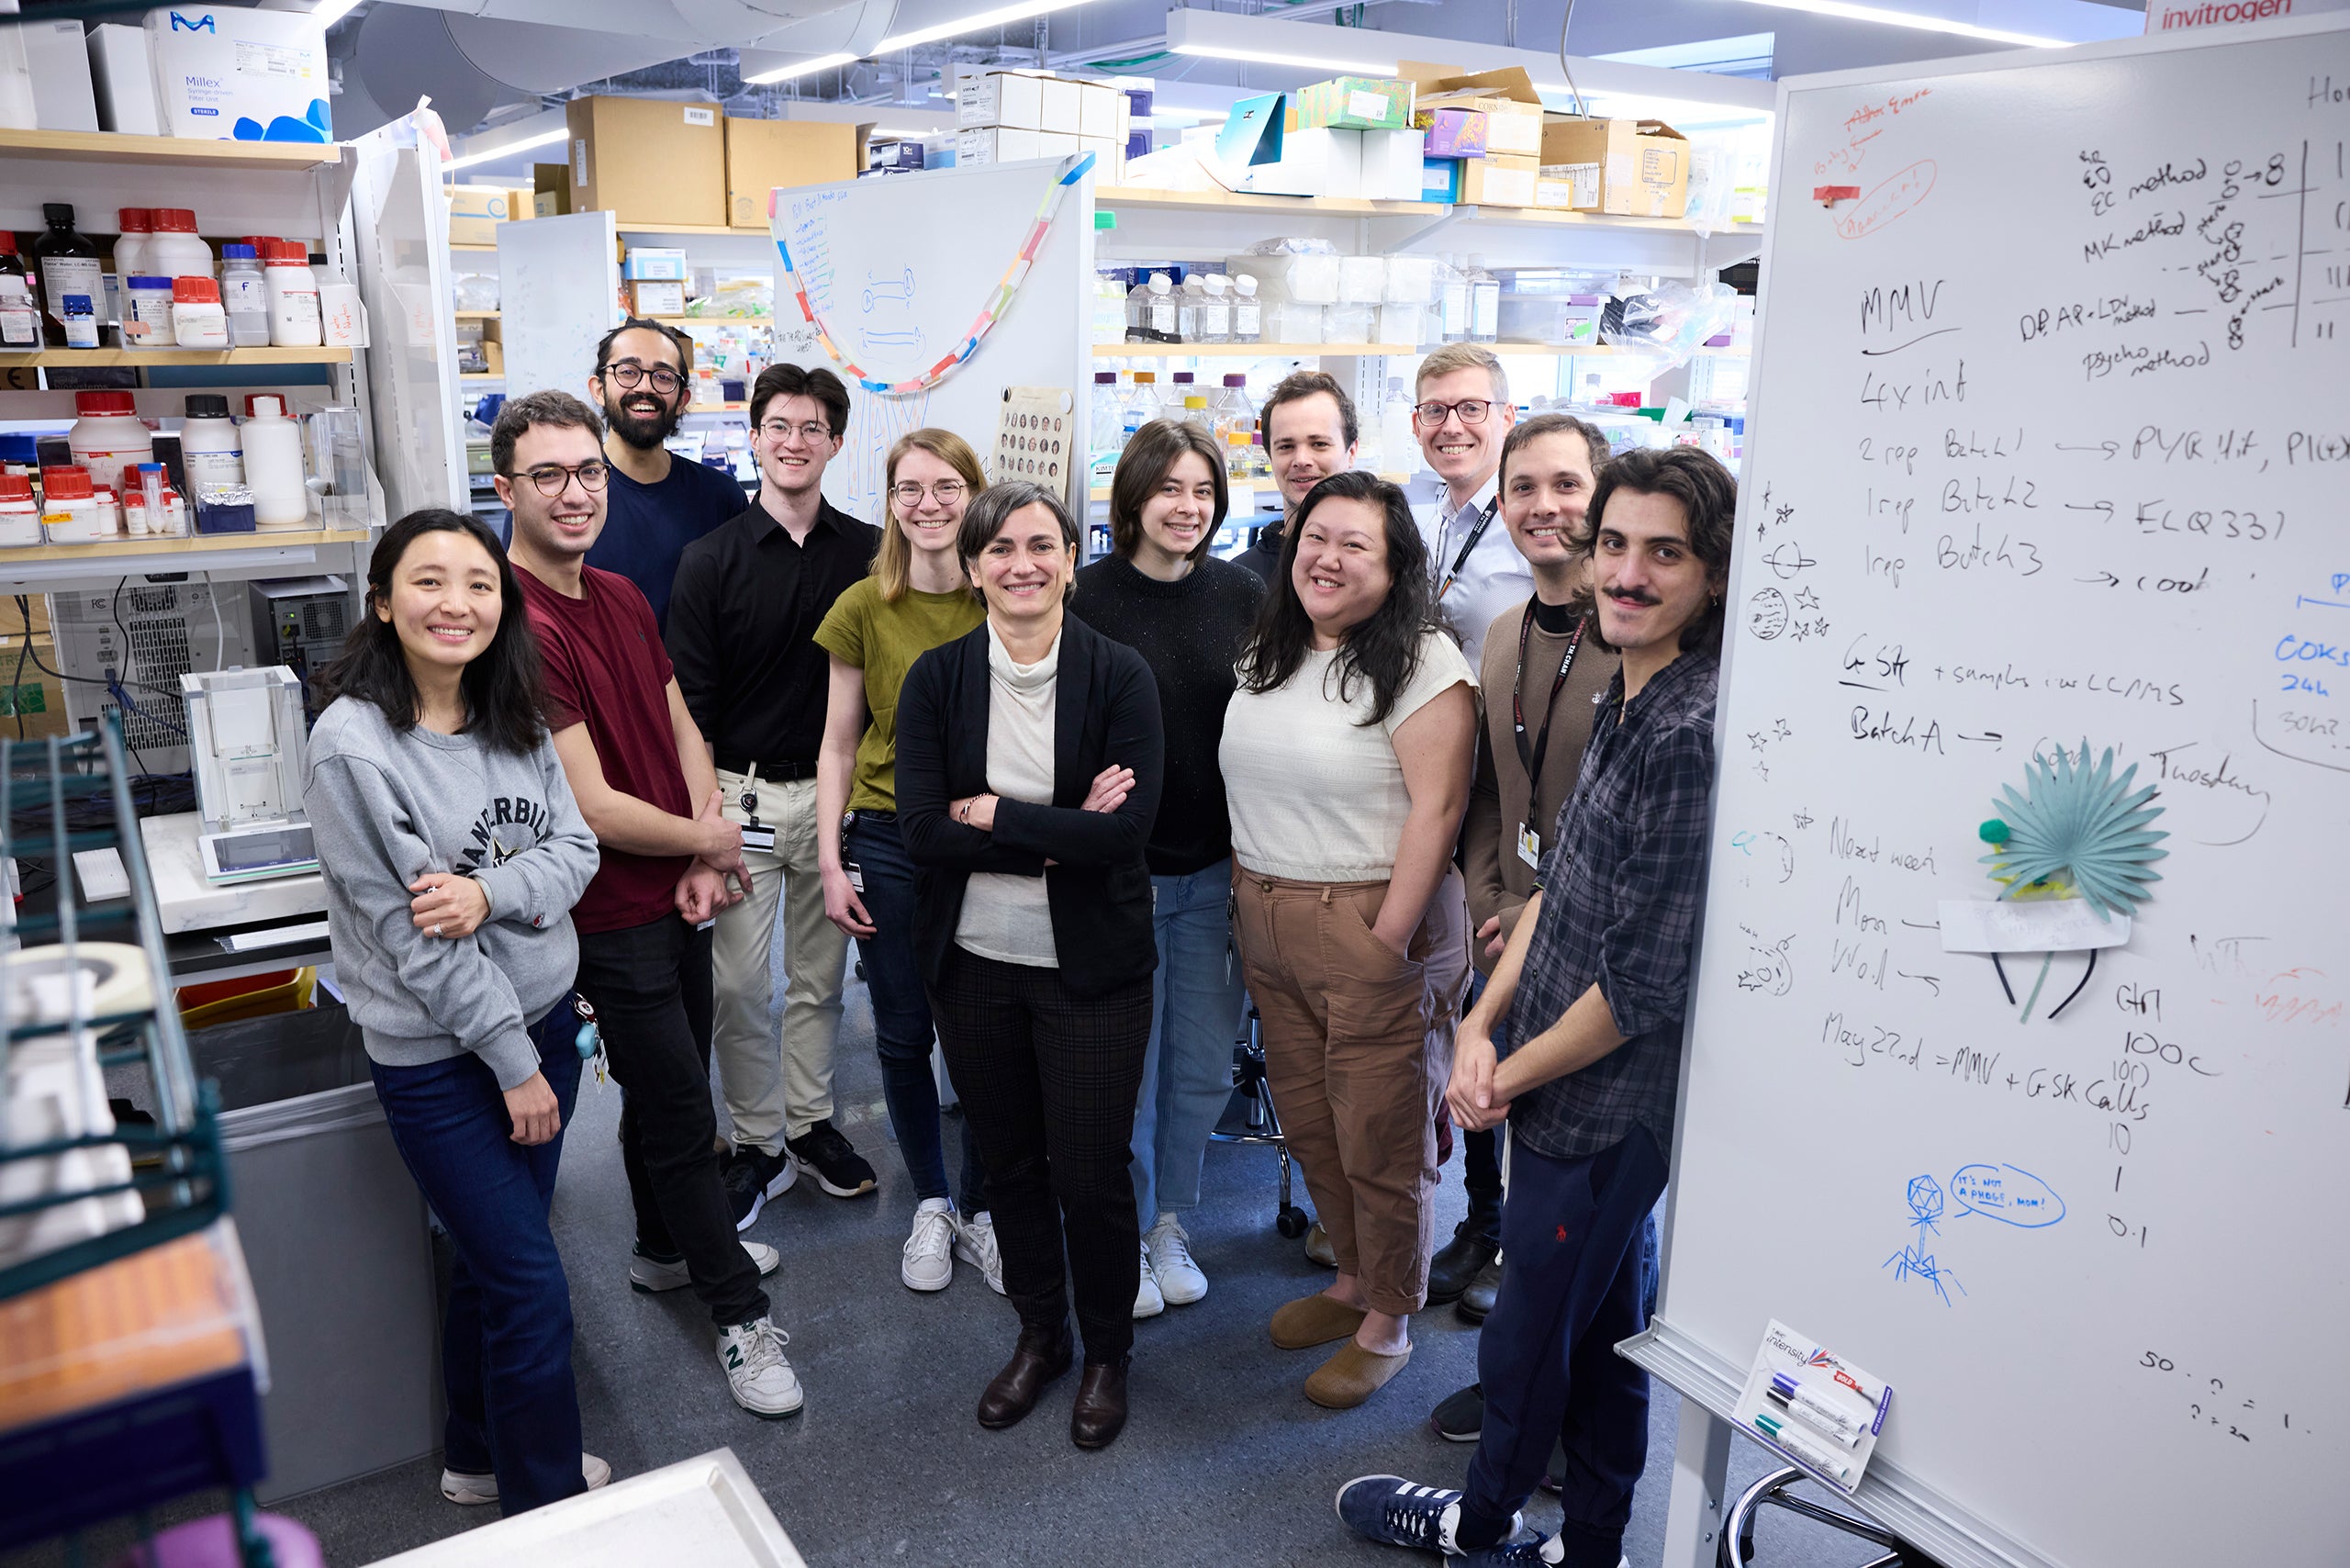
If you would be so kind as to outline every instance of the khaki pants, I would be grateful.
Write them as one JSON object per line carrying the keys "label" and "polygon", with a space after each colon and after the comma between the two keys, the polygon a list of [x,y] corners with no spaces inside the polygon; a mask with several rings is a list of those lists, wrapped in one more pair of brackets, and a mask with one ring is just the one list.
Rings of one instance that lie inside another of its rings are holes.
{"label": "khaki pants", "polygon": [[1248,989],[1261,1017],[1269,1082],[1289,1148],[1298,1161],[1341,1271],[1358,1278],[1373,1310],[1404,1316],[1424,1306],[1437,1169],[1433,1114],[1449,1075],[1453,1025],[1469,963],[1464,885],[1458,871],[1449,868],[1403,960],[1371,932],[1388,883],[1301,883],[1236,868],[1237,930]]}
{"label": "khaki pants", "polygon": [[[796,1137],[833,1114],[833,1068],[841,1014],[848,937],[825,917],[818,859],[814,780],[771,783],[763,779],[757,785],[759,819],[776,831],[775,853],[744,852],[753,884],[750,897],[717,915],[713,946],[715,1012],[713,1047],[735,1141],[779,1155],[784,1138]],[[773,992],[770,966],[778,903],[784,917],[786,991],[779,1046],[769,1017]],[[745,776],[718,770],[729,820],[745,821],[738,804]]]}

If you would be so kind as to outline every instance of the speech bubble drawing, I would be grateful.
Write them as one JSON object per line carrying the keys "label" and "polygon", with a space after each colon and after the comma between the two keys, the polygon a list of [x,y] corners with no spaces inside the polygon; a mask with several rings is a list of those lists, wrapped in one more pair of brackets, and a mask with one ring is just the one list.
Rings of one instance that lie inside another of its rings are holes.
{"label": "speech bubble drawing", "polygon": [[1950,1191],[1961,1215],[1976,1214],[2019,1227],[2036,1228],[2053,1225],[2065,1217],[2065,1202],[2042,1180],[2011,1165],[1979,1163],[1962,1167],[1951,1179]]}

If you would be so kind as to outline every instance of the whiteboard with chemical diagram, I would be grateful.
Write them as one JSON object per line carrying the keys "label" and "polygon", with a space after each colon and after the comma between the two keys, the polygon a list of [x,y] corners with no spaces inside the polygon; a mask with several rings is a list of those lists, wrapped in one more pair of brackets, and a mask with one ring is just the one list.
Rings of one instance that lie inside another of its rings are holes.
{"label": "whiteboard with chemical diagram", "polygon": [[[1724,676],[1709,892],[1689,1030],[1662,1308],[1634,1355],[1722,1416],[1774,1318],[1887,1380],[1891,1412],[1857,1504],[1950,1566],[2350,1562],[2350,35],[2340,17],[1785,82]],[[2132,924],[2015,938],[1998,960],[1959,936],[2001,894],[1985,836],[2076,824],[2060,779],[2109,752],[2166,834]]]}
{"label": "whiteboard with chemical diagram", "polygon": [[[898,437],[925,425],[953,430],[986,459],[993,451],[1006,388],[1023,386],[1065,390],[1064,429],[1029,431],[1017,440],[1064,440],[1082,470],[1092,368],[1084,306],[1091,297],[1093,259],[1090,171],[1066,182],[1061,160],[1039,160],[881,176],[772,193],[778,256],[776,312],[779,333],[814,322],[796,363],[832,367],[851,388],[850,429],[824,479],[826,498],[854,516],[880,523],[887,454]],[[1064,461],[1038,480],[1084,504]]]}

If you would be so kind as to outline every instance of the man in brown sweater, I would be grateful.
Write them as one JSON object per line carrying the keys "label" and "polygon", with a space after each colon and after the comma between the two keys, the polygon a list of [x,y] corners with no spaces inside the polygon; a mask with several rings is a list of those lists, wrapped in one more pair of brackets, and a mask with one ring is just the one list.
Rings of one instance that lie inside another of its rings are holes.
{"label": "man in brown sweater", "polygon": [[[1590,598],[1584,511],[1609,444],[1599,431],[1571,416],[1545,414],[1516,424],[1503,444],[1499,474],[1500,515],[1534,576],[1535,595],[1496,616],[1483,640],[1481,678],[1484,725],[1460,842],[1478,982],[1491,973],[1536,885],[1536,869],[1563,804],[1573,789],[1594,721],[1595,703],[1607,689],[1619,660],[1585,637]],[[1498,1291],[1500,1196],[1497,1179],[1478,1180],[1483,1165],[1497,1170],[1496,1158],[1467,1150],[1470,1211],[1451,1243],[1438,1252],[1431,1269],[1431,1299],[1436,1298],[1435,1273],[1447,1267],[1463,1280],[1455,1310],[1471,1321],[1482,1321]],[[1432,1423],[1442,1437],[1473,1442],[1481,1427],[1483,1402],[1473,1386],[1440,1404]]]}

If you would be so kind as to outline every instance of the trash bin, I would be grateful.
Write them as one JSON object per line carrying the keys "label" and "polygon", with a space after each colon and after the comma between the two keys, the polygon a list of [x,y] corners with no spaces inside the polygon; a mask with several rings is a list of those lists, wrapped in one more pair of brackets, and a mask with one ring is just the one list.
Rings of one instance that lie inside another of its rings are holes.
{"label": "trash bin", "polygon": [[230,1200],[260,1307],[271,1380],[263,1407],[270,1474],[256,1493],[264,1502],[292,1495],[423,1457],[440,1446],[441,1408],[434,1276],[425,1204],[397,1153],[375,1093],[360,1032],[339,1004],[195,1030],[188,1040],[197,1078],[217,1083],[230,1176]]}

